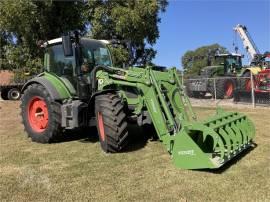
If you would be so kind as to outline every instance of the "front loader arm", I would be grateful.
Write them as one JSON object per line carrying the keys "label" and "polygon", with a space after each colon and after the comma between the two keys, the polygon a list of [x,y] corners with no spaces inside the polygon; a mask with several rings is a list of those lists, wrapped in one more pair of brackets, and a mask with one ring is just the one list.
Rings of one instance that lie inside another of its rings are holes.
{"label": "front loader arm", "polygon": [[[121,89],[121,86],[127,86],[137,88],[141,95],[143,102],[149,113],[158,135],[161,141],[163,141],[170,153],[171,152],[170,141],[172,135],[177,133],[182,128],[181,124],[190,120],[187,111],[190,111],[193,118],[196,117],[184,93],[175,69],[172,69],[167,72],[163,72],[155,71],[150,68],[143,69],[139,68],[133,68],[126,70],[114,68],[114,74],[103,71],[99,71],[97,74],[98,86],[98,90],[102,90],[114,85],[118,86],[117,89]],[[127,100],[128,104],[129,100]]]}
{"label": "front loader arm", "polygon": [[[136,89],[140,97],[137,102],[132,102],[137,104],[137,106],[144,106],[148,111],[160,140],[161,140],[166,147],[168,151],[172,156],[174,164],[178,167],[190,169],[211,168],[217,168],[221,166],[241,152],[252,145],[252,138],[254,137],[255,129],[253,123],[244,115],[234,112],[223,112],[223,110],[218,110],[216,115],[206,121],[200,122],[196,121],[196,116],[193,111],[188,98],[185,94],[182,86],[175,69],[171,69],[166,72],[155,71],[148,67],[144,69],[138,68],[130,68],[126,70],[115,68],[110,68],[114,71],[107,72],[102,70],[97,72],[98,90],[103,90],[113,88],[123,94],[125,93],[125,87],[131,87]],[[131,99],[127,98],[127,104],[131,104]]]}

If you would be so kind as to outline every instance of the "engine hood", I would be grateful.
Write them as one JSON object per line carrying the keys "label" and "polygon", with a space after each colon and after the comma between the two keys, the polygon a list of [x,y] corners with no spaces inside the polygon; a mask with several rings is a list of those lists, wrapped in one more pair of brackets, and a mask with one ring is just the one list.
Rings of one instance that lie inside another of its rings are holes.
{"label": "engine hood", "polygon": [[218,65],[214,66],[209,66],[205,67],[202,69],[201,70],[200,74],[203,76],[210,76],[212,73],[213,72],[217,71],[219,68],[224,68],[222,66]]}

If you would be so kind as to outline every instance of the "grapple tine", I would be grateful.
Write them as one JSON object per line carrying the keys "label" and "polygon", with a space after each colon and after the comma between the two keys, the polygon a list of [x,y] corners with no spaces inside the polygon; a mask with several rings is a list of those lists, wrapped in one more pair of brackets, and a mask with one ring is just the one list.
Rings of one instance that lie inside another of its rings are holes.
{"label": "grapple tine", "polygon": [[233,142],[233,151],[236,151],[238,146],[238,142],[237,137],[236,137],[234,132],[233,132],[229,126],[230,125],[226,125],[225,127],[225,131],[226,131],[228,135],[231,139]]}
{"label": "grapple tine", "polygon": [[246,127],[248,131],[247,135],[248,134],[249,141],[253,140],[251,139],[254,138],[255,132],[255,127],[253,123],[246,117],[245,121],[246,123]]}
{"label": "grapple tine", "polygon": [[246,132],[245,131],[243,128],[242,124],[240,120],[237,120],[236,123],[237,127],[240,132],[242,137],[242,141],[244,145],[246,145],[248,141]]}
{"label": "grapple tine", "polygon": [[244,140],[240,130],[239,129],[236,125],[234,121],[232,124],[231,122],[231,127],[232,129],[236,134],[238,138],[239,145],[238,145],[240,149],[243,145],[244,143],[243,139]]}
{"label": "grapple tine", "polygon": [[243,135],[245,138],[245,144],[248,144],[249,140],[250,142],[249,133],[249,129],[248,131],[246,127],[248,126],[245,124],[244,125],[244,120],[239,120],[240,123],[239,124],[241,130]]}
{"label": "grapple tine", "polygon": [[220,128],[218,131],[218,134],[220,134],[220,136],[224,139],[226,147],[227,158],[228,156],[229,158],[231,151],[233,151],[233,148],[232,147],[230,138],[229,138],[227,133],[222,129],[224,128]]}

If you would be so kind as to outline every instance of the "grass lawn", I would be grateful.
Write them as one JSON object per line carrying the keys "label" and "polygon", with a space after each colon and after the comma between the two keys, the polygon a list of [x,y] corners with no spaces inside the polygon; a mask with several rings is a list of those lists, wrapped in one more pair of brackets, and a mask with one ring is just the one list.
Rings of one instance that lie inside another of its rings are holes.
{"label": "grass lawn", "polygon": [[[93,138],[85,140],[81,139],[55,144],[44,145],[32,142],[27,138],[20,121],[18,102],[8,102],[0,101],[0,201],[87,201],[91,200],[106,201],[213,201],[270,201],[270,108],[256,109],[230,109],[246,113],[255,123],[257,131],[255,140],[257,147],[242,157],[233,162],[220,172],[181,170],[174,167],[163,145],[157,141],[137,141],[128,152],[116,154],[106,154],[102,152],[98,142]],[[210,108],[195,108],[196,112],[203,118],[216,111]]]}

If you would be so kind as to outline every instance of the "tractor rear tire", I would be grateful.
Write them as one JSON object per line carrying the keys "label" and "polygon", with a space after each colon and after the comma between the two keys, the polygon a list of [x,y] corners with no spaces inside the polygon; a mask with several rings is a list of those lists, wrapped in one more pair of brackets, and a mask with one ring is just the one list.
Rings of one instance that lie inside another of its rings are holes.
{"label": "tractor rear tire", "polygon": [[[219,99],[228,99],[232,98],[236,87],[236,83],[234,79],[228,78],[219,78],[221,79],[216,79],[216,98]],[[213,97],[215,96],[215,92],[214,85],[215,84],[211,83],[209,90]]]}
{"label": "tractor rear tire", "polygon": [[22,121],[24,125],[25,130],[31,139],[35,142],[42,143],[46,143],[57,142],[62,135],[61,120],[61,105],[53,101],[53,100],[47,91],[42,85],[38,84],[29,85],[22,95],[21,104],[21,111]]}
{"label": "tractor rear tire", "polygon": [[[249,71],[245,72],[240,78],[240,90],[244,91],[245,92],[251,92],[251,80],[250,78],[251,74],[250,76],[251,72]],[[253,82],[254,80],[254,75],[253,77]]]}
{"label": "tractor rear tire", "polygon": [[127,146],[129,138],[127,127],[127,123],[126,114],[124,111],[124,106],[120,99],[117,95],[110,93],[99,95],[95,97],[95,113],[96,117],[97,127],[101,148],[106,152],[114,153],[123,150]]}
{"label": "tractor rear tire", "polygon": [[21,96],[21,94],[20,90],[16,88],[13,88],[9,90],[8,93],[8,99],[11,100],[16,101],[14,100],[19,100]]}

